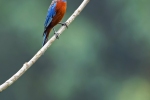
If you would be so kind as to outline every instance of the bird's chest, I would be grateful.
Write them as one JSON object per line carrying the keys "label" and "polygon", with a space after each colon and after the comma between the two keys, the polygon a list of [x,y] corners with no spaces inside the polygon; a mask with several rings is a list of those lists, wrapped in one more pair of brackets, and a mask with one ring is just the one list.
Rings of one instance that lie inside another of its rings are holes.
{"label": "bird's chest", "polygon": [[59,14],[67,12],[66,11],[66,2],[59,1],[58,3],[57,1],[56,8],[56,14],[58,14],[59,12]]}

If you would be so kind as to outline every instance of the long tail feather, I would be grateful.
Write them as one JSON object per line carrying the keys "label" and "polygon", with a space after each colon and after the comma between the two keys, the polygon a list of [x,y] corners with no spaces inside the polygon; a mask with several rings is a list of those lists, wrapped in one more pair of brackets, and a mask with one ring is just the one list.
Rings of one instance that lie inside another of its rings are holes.
{"label": "long tail feather", "polygon": [[50,28],[46,29],[43,33],[43,41],[42,46],[43,46],[47,43],[48,39],[48,37],[52,28]]}
{"label": "long tail feather", "polygon": [[44,32],[43,35],[43,41],[42,46],[44,46],[47,42],[48,41],[47,32]]}

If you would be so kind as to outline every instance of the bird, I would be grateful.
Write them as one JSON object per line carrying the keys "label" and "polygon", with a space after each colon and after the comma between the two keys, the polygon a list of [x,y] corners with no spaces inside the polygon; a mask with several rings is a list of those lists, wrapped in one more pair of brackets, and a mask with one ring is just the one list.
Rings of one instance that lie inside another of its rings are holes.
{"label": "bird", "polygon": [[47,42],[48,41],[48,37],[52,29],[53,29],[54,33],[55,35],[56,33],[56,37],[58,40],[58,35],[57,35],[55,30],[54,27],[55,26],[58,24],[65,25],[67,27],[68,27],[66,23],[62,23],[60,22],[64,16],[66,12],[67,6],[67,0],[52,0],[52,1],[48,9],[47,15],[45,20],[44,27],[43,37],[43,41],[42,45],[44,46]]}

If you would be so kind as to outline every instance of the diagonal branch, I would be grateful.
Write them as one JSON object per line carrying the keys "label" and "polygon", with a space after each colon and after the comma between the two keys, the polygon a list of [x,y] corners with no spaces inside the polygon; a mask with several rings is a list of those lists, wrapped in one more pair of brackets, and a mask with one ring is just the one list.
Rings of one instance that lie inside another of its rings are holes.
{"label": "diagonal branch", "polygon": [[[8,86],[12,85],[15,81],[19,79],[19,77],[20,77],[34,64],[44,53],[56,39],[56,37],[54,34],[51,39],[37,52],[29,62],[24,63],[24,64],[20,70],[9,79],[1,85],[0,86],[0,92],[1,92],[7,88]],[[81,4],[77,9],[66,22],[66,23],[68,27],[70,23],[71,25],[71,23],[80,13],[90,0],[84,0]],[[67,27],[63,26],[58,30],[57,34],[58,32],[58,36],[62,34],[62,33],[66,28]]]}

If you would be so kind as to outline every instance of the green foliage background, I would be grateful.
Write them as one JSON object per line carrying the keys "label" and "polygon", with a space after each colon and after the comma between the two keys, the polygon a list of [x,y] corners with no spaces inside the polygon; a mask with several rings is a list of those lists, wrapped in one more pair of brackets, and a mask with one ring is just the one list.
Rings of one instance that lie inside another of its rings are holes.
{"label": "green foliage background", "polygon": [[[0,94],[0,100],[150,100],[150,34],[150,19],[149,21],[150,13],[150,0],[92,0],[83,11],[62,35],[59,40],[55,41],[51,47],[46,52],[24,75],[11,86]],[[52,0],[10,0],[12,1],[4,0],[0,0],[0,52],[0,85],[20,69],[24,62],[28,61],[42,46],[42,40],[43,26],[48,7]],[[68,7],[67,12],[63,20],[64,21],[72,14],[82,1],[83,0],[68,0]],[[60,28],[59,24],[56,29]]]}

